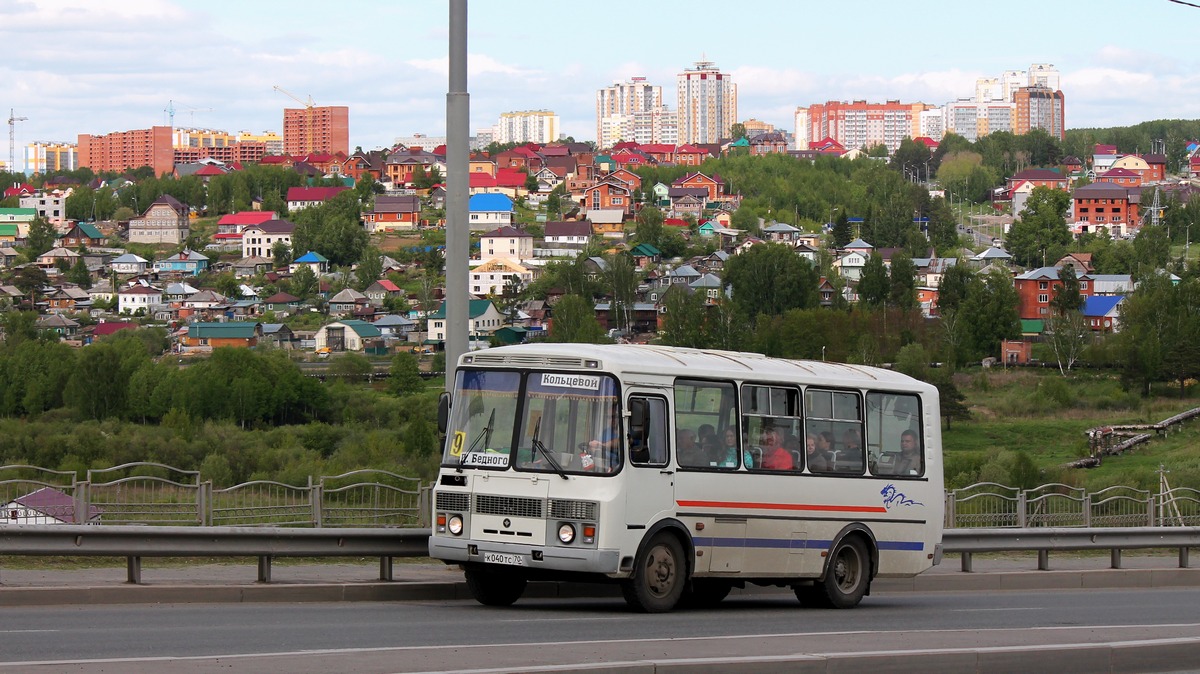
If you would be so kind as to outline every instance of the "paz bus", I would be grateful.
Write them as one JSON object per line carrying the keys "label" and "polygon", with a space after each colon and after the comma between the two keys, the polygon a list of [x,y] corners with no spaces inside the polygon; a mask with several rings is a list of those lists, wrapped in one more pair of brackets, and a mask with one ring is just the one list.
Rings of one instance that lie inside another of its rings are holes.
{"label": "paz bus", "polygon": [[630,607],[645,612],[669,611],[678,604],[713,605],[735,588],[750,585],[790,587],[803,604],[850,609],[868,593],[873,578],[915,576],[941,560],[943,485],[938,395],[935,387],[890,370],[855,365],[771,358],[757,354],[639,345],[531,344],[488,349],[462,355],[452,388],[439,408],[439,426],[447,436],[434,492],[430,557],[462,566],[469,591],[482,605],[505,606],[519,600],[529,580],[616,581]]}

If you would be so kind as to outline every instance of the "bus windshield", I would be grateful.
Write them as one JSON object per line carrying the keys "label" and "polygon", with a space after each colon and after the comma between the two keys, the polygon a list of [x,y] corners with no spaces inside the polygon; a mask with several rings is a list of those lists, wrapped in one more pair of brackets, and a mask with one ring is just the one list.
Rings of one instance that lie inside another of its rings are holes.
{"label": "bus windshield", "polygon": [[616,381],[610,376],[596,373],[530,372],[459,370],[443,465],[556,473],[611,474],[618,471],[622,463],[621,422]]}

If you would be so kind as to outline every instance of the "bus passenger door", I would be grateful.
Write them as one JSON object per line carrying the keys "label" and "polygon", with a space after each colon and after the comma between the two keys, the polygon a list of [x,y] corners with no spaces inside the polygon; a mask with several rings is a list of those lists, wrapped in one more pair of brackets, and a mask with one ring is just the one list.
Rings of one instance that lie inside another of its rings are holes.
{"label": "bus passenger door", "polygon": [[669,418],[667,401],[664,397],[634,394],[628,399],[630,414],[628,428],[629,463],[624,481],[626,524],[630,529],[646,528],[659,519],[662,513],[674,510],[674,475],[669,464]]}

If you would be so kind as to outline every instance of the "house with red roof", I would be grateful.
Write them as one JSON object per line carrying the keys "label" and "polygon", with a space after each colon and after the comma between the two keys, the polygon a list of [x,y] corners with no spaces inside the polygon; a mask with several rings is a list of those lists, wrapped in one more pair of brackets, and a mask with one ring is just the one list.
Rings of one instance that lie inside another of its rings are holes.
{"label": "house with red roof", "polygon": [[337,195],[351,188],[343,186],[336,186],[332,187],[292,187],[288,189],[286,200],[288,211],[295,211],[322,204]]}
{"label": "house with red roof", "polygon": [[387,279],[382,279],[376,281],[366,288],[363,293],[367,298],[368,302],[375,307],[382,307],[386,299],[401,297],[405,297],[405,292],[393,282]]}
{"label": "house with red roof", "polygon": [[541,168],[543,161],[541,156],[529,145],[515,147],[506,151],[496,154],[494,158],[498,169],[514,169],[535,171]]}
{"label": "house with red roof", "polygon": [[28,184],[14,183],[12,186],[5,189],[3,194],[3,198],[30,196],[36,193],[32,185]]}
{"label": "house with red roof", "polygon": [[584,208],[589,211],[604,210],[613,210],[620,211],[625,217],[633,213],[633,191],[624,181],[604,179],[584,191]]}
{"label": "house with red roof", "polygon": [[259,224],[277,218],[277,213],[273,211],[243,211],[235,213],[227,214],[218,219],[216,232],[213,236],[214,242],[240,246],[244,230],[247,226]]}
{"label": "house with red roof", "polygon": [[1142,175],[1132,170],[1124,168],[1113,168],[1096,176],[1095,183],[1111,183],[1128,187],[1134,187],[1142,184]]}
{"label": "house with red roof", "polygon": [[694,172],[673,181],[672,187],[681,188],[705,188],[707,195],[706,200],[710,202],[717,200],[724,190],[724,184],[718,175],[710,177],[700,172]]}
{"label": "house with red roof", "polygon": [[384,171],[388,181],[398,186],[413,183],[422,171],[426,176],[430,174],[435,166],[439,166],[439,171],[445,176],[445,168],[439,158],[431,152],[425,151],[420,148],[408,148],[408,149],[395,152],[388,156],[384,166]]}
{"label": "house with red roof", "polygon": [[365,175],[369,174],[377,181],[381,180],[384,173],[384,154],[380,151],[370,151],[368,152],[356,152],[345,158],[341,163],[339,171],[341,175],[349,177],[357,182]]}
{"label": "house with red roof", "polygon": [[821,153],[841,155],[846,152],[846,147],[841,143],[832,138],[827,136],[821,140],[810,142],[807,149]]}
{"label": "house with red roof", "polygon": [[290,167],[294,165],[295,161],[291,156],[285,154],[283,155],[264,155],[259,161],[259,165]]}

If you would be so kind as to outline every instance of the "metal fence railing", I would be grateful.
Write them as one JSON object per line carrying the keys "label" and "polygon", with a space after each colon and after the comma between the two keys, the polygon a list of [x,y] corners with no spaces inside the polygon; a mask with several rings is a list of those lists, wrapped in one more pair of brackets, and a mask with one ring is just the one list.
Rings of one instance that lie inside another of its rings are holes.
{"label": "metal fence railing", "polygon": [[[50,470],[26,465],[0,466],[0,523],[29,524],[129,524],[171,526],[261,526],[330,528],[341,527],[429,527],[432,484],[383,470],[359,470],[332,476],[309,477],[303,486],[260,479],[218,490],[197,471],[187,471],[156,463],[141,462],[87,471],[85,480],[78,480],[75,472]],[[1126,486],[1113,486],[1093,492],[1065,484],[1047,484],[1028,490],[987,482],[945,492],[945,528],[1020,528],[1200,526],[1200,490],[1186,487],[1167,488],[1165,483],[1158,493]]]}
{"label": "metal fence railing", "polygon": [[261,479],[218,490],[198,472],[182,470],[158,463],[138,462],[87,471],[85,480],[78,480],[75,472],[50,470],[24,465],[0,466],[0,522],[14,524],[72,524],[185,526],[390,527],[429,527],[431,484],[386,471],[360,470],[334,476],[309,477],[305,485],[292,485]]}

